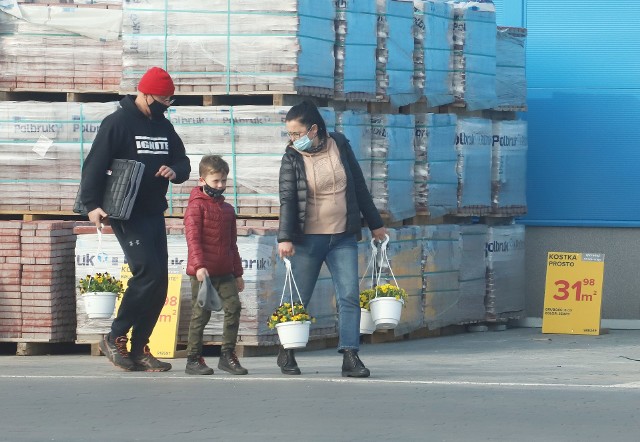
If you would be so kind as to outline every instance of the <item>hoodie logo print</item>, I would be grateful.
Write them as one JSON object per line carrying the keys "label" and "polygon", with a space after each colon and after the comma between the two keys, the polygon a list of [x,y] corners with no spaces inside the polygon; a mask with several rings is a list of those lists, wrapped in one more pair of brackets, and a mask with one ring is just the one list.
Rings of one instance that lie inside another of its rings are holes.
{"label": "hoodie logo print", "polygon": [[139,136],[135,136],[135,139],[137,151],[138,154],[156,154],[167,155],[169,152],[169,145],[167,137],[157,137]]}

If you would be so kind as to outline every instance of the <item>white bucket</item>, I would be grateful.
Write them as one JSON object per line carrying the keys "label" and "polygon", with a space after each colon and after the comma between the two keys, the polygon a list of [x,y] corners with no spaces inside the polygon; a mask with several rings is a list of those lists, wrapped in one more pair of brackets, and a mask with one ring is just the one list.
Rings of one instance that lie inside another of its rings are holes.
{"label": "white bucket", "polygon": [[377,329],[392,329],[396,327],[399,322],[404,301],[391,297],[376,297],[378,298],[371,299],[369,304],[373,321],[375,324]]}
{"label": "white bucket", "polygon": [[281,343],[285,349],[290,349],[303,348],[307,345],[309,338],[310,322],[308,321],[303,322],[295,321],[285,322],[276,324],[276,328]]}
{"label": "white bucket", "polygon": [[111,317],[114,312],[117,294],[109,292],[89,292],[82,295],[84,302],[86,313],[90,319],[106,319]]}

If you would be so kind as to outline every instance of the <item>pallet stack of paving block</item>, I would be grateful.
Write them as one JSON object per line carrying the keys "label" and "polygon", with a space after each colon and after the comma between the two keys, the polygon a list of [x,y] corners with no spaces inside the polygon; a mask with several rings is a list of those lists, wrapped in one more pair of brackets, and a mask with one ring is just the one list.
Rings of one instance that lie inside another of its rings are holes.
{"label": "pallet stack of paving block", "polygon": [[22,304],[20,280],[22,267],[21,258],[21,245],[20,241],[21,221],[0,221],[0,340],[9,340],[20,338],[22,333]]}
{"label": "pallet stack of paving block", "polygon": [[123,6],[123,72],[121,91],[134,91],[140,76],[151,66],[162,66],[172,73],[178,94],[191,92],[224,94],[281,92],[333,96],[334,80],[335,5],[333,1],[313,2],[306,0],[275,0],[268,3],[256,0],[239,2],[203,2],[196,0],[148,0],[144,2],[126,2]]}
{"label": "pallet stack of paving block", "polygon": [[[122,41],[116,38],[107,41],[78,34],[82,21],[92,20],[96,23],[101,23],[100,19],[103,14],[108,14],[111,21],[117,25],[122,11],[91,8],[87,10],[88,5],[77,8],[70,8],[66,5],[56,5],[54,1],[46,5],[19,5],[21,11],[15,17],[4,8],[0,8],[0,28],[2,32],[0,39],[0,88],[12,90],[65,91],[117,91],[120,82],[122,67]],[[64,21],[56,22],[64,14]]]}
{"label": "pallet stack of paving block", "polygon": [[76,320],[75,311],[75,253],[75,236],[73,232],[75,221],[33,221],[22,223],[21,238],[21,255],[22,273],[21,277],[22,321],[21,340],[36,342],[73,342],[75,337]]}
{"label": "pallet stack of paving block", "polygon": [[42,212],[71,211],[80,181],[81,167],[102,120],[116,109],[118,103],[49,103],[28,101],[22,102],[0,102],[0,161],[4,166],[0,171],[0,210],[14,211],[19,213]]}

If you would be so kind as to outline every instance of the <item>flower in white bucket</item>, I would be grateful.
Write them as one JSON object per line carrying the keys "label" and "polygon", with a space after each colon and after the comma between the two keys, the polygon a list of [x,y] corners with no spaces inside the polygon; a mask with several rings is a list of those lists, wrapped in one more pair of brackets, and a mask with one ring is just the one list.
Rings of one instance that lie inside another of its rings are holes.
{"label": "flower in white bucket", "polygon": [[106,292],[115,293],[119,299],[124,291],[123,283],[118,279],[106,272],[104,273],[96,273],[93,275],[88,275],[85,277],[80,279],[78,285],[81,294],[96,292]]}
{"label": "flower in white bucket", "polygon": [[124,291],[123,283],[118,279],[106,272],[104,273],[96,273],[80,279],[78,285],[81,294],[83,298],[86,312],[89,318],[94,319],[103,319],[110,318],[114,311],[116,298],[120,298]]}

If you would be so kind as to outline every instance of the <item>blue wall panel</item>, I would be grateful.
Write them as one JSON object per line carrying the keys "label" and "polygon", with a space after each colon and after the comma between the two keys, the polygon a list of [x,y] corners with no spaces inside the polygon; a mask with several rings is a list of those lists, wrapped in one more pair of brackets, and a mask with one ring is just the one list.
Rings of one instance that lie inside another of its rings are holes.
{"label": "blue wall panel", "polygon": [[583,226],[640,226],[640,25],[640,3],[636,0],[621,0],[611,3],[579,0],[495,0],[498,24],[512,26],[524,25],[528,28],[527,53],[528,111],[521,116],[529,121],[529,156],[527,190],[529,212],[522,222],[534,225]]}

